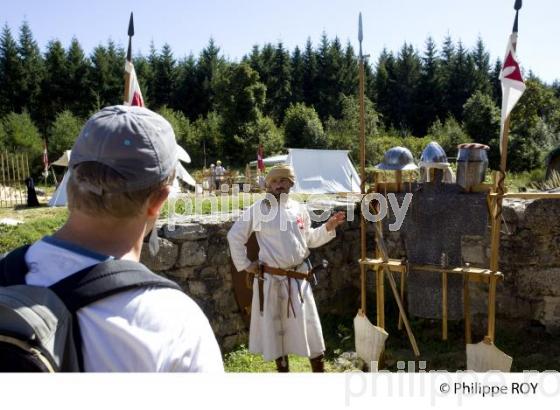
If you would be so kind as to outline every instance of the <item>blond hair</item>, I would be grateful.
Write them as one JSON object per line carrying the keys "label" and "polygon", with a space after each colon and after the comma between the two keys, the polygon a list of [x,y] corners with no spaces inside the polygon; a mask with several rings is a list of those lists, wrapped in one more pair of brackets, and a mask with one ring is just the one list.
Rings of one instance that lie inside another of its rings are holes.
{"label": "blond hair", "polygon": [[[130,192],[116,192],[123,184],[125,180],[120,174],[108,166],[97,162],[84,162],[75,166],[71,171],[67,186],[68,206],[69,210],[79,210],[91,216],[100,216],[120,218],[131,218],[139,215],[152,195],[172,183],[175,176],[175,171],[159,183],[144,189]],[[100,190],[98,194],[89,187],[94,187]]]}

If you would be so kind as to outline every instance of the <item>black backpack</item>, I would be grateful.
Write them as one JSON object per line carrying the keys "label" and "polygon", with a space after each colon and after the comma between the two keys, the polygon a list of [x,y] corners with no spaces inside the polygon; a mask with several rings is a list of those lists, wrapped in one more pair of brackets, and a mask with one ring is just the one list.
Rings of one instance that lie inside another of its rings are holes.
{"label": "black backpack", "polygon": [[155,274],[143,265],[137,262],[121,260],[109,260],[77,272],[48,287],[25,285],[25,275],[29,272],[24,257],[29,246],[24,246],[11,252],[0,260],[0,372],[66,372],[83,371],[83,361],[81,349],[81,337],[76,312],[83,307],[109,296],[132,289],[154,287],[181,289],[177,284]]}

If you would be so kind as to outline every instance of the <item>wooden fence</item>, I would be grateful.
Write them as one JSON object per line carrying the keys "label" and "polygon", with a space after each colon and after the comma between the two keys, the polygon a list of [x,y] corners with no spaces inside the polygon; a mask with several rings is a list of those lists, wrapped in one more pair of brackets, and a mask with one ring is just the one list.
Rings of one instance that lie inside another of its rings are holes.
{"label": "wooden fence", "polygon": [[18,153],[0,152],[0,208],[12,207],[18,205],[25,205],[27,202],[27,191],[25,183],[25,179],[30,177],[28,155],[24,153]]}

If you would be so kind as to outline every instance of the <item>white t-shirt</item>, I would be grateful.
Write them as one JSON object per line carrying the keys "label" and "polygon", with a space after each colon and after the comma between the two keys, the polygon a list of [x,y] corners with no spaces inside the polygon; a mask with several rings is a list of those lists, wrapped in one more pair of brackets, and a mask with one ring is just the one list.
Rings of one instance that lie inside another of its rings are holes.
{"label": "white t-shirt", "polygon": [[[103,299],[81,309],[77,313],[82,339],[82,348],[85,371],[92,372],[223,372],[223,364],[220,350],[207,318],[195,302],[185,294],[175,289],[157,288],[147,288],[123,292]],[[25,256],[30,271],[25,278],[28,285],[49,286],[78,271],[111,258],[56,238],[47,236],[30,247]]]}

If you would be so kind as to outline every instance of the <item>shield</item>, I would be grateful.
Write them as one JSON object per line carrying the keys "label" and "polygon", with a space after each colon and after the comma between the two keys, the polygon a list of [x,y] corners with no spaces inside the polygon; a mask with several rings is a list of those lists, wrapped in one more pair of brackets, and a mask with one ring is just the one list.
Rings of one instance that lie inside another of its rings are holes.
{"label": "shield", "polygon": [[[250,275],[247,271],[237,271],[231,259],[230,260],[230,264],[235,298],[247,328],[249,330],[252,298],[252,285]],[[252,233],[246,244],[247,250],[247,257],[252,261],[258,260],[259,247],[256,238],[255,233]]]}
{"label": "shield", "polygon": [[360,310],[354,319],[355,341],[356,354],[365,362],[371,372],[376,372],[378,369],[378,364],[381,354],[384,350],[385,342],[388,337],[388,333],[383,328],[373,325],[367,317]]}
{"label": "shield", "polygon": [[466,344],[467,358],[467,370],[478,372],[498,371],[505,372],[510,372],[512,363],[512,357],[506,354],[496,347],[493,343],[489,343],[485,341],[482,341],[476,344]]}

